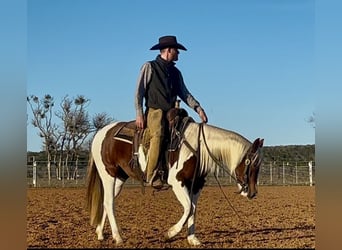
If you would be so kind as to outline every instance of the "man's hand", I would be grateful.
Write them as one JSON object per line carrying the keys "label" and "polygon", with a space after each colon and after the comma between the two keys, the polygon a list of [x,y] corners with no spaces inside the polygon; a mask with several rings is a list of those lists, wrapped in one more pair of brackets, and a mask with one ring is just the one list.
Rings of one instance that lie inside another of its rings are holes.
{"label": "man's hand", "polygon": [[205,112],[202,108],[200,108],[199,113],[198,113],[202,121],[202,122],[207,123],[208,121],[208,119]]}
{"label": "man's hand", "polygon": [[144,129],[144,116],[142,115],[138,115],[136,118],[136,124],[137,128],[142,129]]}

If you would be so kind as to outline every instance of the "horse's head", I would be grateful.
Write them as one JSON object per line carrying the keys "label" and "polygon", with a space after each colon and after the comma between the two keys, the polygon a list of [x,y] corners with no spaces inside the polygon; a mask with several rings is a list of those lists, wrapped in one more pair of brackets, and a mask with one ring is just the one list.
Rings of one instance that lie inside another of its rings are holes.
{"label": "horse's head", "polygon": [[250,199],[254,198],[257,193],[257,180],[260,166],[262,162],[262,158],[263,158],[261,149],[263,146],[264,139],[257,138],[249,149],[241,162],[235,170],[235,172],[239,189],[239,193],[244,196],[246,196]]}

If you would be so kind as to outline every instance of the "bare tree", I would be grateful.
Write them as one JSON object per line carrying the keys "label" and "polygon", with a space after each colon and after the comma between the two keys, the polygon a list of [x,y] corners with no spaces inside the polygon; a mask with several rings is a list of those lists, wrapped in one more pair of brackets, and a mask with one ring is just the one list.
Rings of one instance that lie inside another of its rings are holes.
{"label": "bare tree", "polygon": [[32,125],[39,130],[38,134],[43,140],[44,148],[47,154],[47,161],[48,179],[50,184],[51,176],[51,154],[55,147],[55,140],[54,136],[58,126],[52,122],[53,114],[54,100],[52,96],[47,94],[41,99],[34,95],[27,96],[27,101],[29,105],[33,115],[31,122]]}
{"label": "bare tree", "polygon": [[115,121],[115,119],[111,117],[108,116],[108,114],[103,112],[104,113],[98,113],[93,117],[92,122],[93,130],[96,132],[100,129],[114,121]]}
{"label": "bare tree", "polygon": [[[49,180],[51,180],[51,168],[52,160],[56,165],[56,178],[60,180],[64,180],[64,174],[66,169],[66,179],[73,179],[77,177],[79,154],[85,150],[89,150],[90,143],[89,135],[115,120],[105,113],[96,114],[90,119],[87,109],[90,100],[81,95],[71,99],[67,94],[62,100],[60,104],[60,109],[53,113],[54,101],[50,95],[46,95],[40,100],[37,96],[31,95],[27,99],[33,114],[32,124],[40,130],[38,134],[43,140],[44,150],[46,151],[48,160],[47,164]],[[52,122],[54,115],[63,122],[58,126]]]}
{"label": "bare tree", "polygon": [[[77,177],[78,163],[79,154],[81,150],[81,147],[87,137],[92,131],[89,116],[86,108],[89,103],[89,99],[86,99],[84,96],[80,95],[75,98],[70,99],[67,95],[64,97],[60,105],[62,110],[58,112],[56,112],[56,116],[60,118],[63,122],[63,129],[64,130],[60,131],[61,137],[61,146],[60,161],[59,166],[66,167],[67,173],[67,179],[73,179]],[[69,163],[70,159],[71,160],[75,161],[74,171],[71,174]]]}
{"label": "bare tree", "polygon": [[74,118],[75,116],[74,126],[71,127],[72,133],[73,146],[72,151],[75,162],[75,165],[72,177],[72,179],[76,179],[77,177],[78,166],[80,151],[81,153],[83,143],[91,132],[91,125],[88,112],[87,112],[85,108],[87,107],[90,101],[90,100],[85,98],[84,96],[80,95],[74,101],[75,105]]}
{"label": "bare tree", "polygon": [[107,125],[115,121],[115,118],[109,116],[107,113],[103,112],[104,113],[96,113],[92,118],[91,130],[92,136],[85,141],[84,145],[82,145],[83,149],[83,150],[90,151],[92,139],[96,132]]}
{"label": "bare tree", "polygon": [[60,181],[63,178],[62,173],[64,173],[64,168],[65,164],[64,153],[66,146],[65,146],[67,141],[68,133],[68,127],[70,123],[70,120],[72,120],[71,108],[72,104],[72,100],[66,96],[62,99],[62,100],[60,104],[61,110],[60,110],[55,113],[57,117],[61,119],[62,121],[62,125],[61,130],[57,133],[59,133],[59,148],[58,146],[59,155],[57,171],[57,177]]}

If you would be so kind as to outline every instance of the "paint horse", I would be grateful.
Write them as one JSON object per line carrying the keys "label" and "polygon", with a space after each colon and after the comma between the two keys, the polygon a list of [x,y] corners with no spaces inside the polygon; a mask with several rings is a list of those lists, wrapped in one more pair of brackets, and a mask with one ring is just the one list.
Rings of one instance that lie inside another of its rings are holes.
{"label": "paint horse", "polygon": [[[171,239],[178,234],[186,223],[188,228],[187,240],[190,245],[196,246],[201,244],[195,234],[195,218],[197,202],[205,183],[206,176],[210,173],[215,173],[218,167],[226,170],[237,183],[238,193],[251,199],[257,195],[257,180],[260,166],[262,162],[262,149],[264,139],[257,138],[253,143],[237,133],[210,125],[196,122],[191,120],[179,130],[181,122],[179,116],[170,121],[172,134],[179,142],[176,148],[169,152],[169,156],[167,181],[183,208],[183,214],[177,223],[167,230],[165,240]],[[90,224],[96,226],[97,240],[103,240],[103,230],[107,216],[111,227],[113,239],[119,244],[123,242],[116,222],[114,201],[121,191],[124,183],[129,177],[140,180],[139,173],[133,169],[129,163],[132,158],[132,138],[135,125],[134,121],[130,123],[124,122],[116,122],[108,125],[97,132],[92,141],[90,161],[88,169],[87,192],[87,202],[90,215]],[[141,143],[139,146],[138,159],[142,171],[145,171],[148,154]],[[127,138],[118,135],[123,133]]]}

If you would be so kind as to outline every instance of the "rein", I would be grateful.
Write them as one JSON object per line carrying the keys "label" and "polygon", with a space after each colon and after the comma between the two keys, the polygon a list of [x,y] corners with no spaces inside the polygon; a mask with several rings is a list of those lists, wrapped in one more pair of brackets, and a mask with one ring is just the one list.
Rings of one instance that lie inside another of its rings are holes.
{"label": "rein", "polygon": [[[222,163],[222,162],[217,159],[212,153],[209,149],[208,144],[207,146],[206,138],[205,138],[203,126],[200,127],[201,130],[204,143],[204,144],[206,147],[206,149],[209,155],[217,165],[218,166],[232,178],[237,182],[237,180],[227,169],[228,167],[223,164]],[[217,179],[216,173],[215,175],[216,179]]]}
{"label": "rein", "polygon": [[[218,166],[226,173],[232,178],[233,178],[235,182],[239,183],[242,187],[240,191],[235,193],[239,194],[243,191],[246,191],[248,185],[248,181],[251,163],[250,159],[248,157],[245,161],[245,165],[244,174],[245,177],[247,174],[247,179],[246,183],[240,183],[227,169],[228,167],[226,166],[213,155],[209,149],[209,147],[208,147],[204,133],[203,127],[202,125],[201,130],[202,134],[204,143],[206,147],[207,151],[209,155],[217,165]],[[254,163],[256,159],[256,155],[253,155],[253,159],[252,163]],[[216,173],[214,175],[218,183],[219,183]],[[251,149],[247,150],[250,151]],[[248,155],[250,154],[249,152]]]}
{"label": "rein", "polygon": [[[237,179],[231,174],[226,170],[226,166],[221,163],[210,151],[205,138],[203,126],[200,126],[200,130],[201,130],[204,143],[204,144],[209,155],[214,161],[217,165],[227,173],[228,173],[230,177],[232,177],[237,183]],[[244,221],[238,213],[228,198],[223,189],[221,184],[218,179],[216,172],[215,170],[214,176],[220,188],[220,189],[224,196],[226,200],[227,201],[234,212],[240,220]],[[241,189],[240,192],[241,193],[243,189]]]}
{"label": "rein", "polygon": [[[190,199],[192,203],[193,197],[193,188],[194,184],[197,174],[198,170],[200,166],[200,129],[198,133],[198,137],[197,139],[198,145],[196,153],[196,164],[194,172],[193,179],[191,184],[190,193]],[[192,214],[193,207],[191,203],[190,211],[189,215]],[[200,128],[203,128],[203,123],[200,123]],[[185,142],[188,144],[188,148],[190,146],[189,143]]]}
{"label": "rein", "polygon": [[[190,197],[191,205],[190,210],[188,215],[189,217],[191,213],[192,215],[193,205],[192,207],[193,194],[193,190],[194,184],[197,174],[200,164],[200,135],[201,129],[199,129],[197,139],[198,146],[196,151],[183,136],[181,132],[178,130],[174,128],[174,132],[177,137],[181,139],[180,140],[179,146],[183,144],[196,156],[196,163],[191,185],[190,190]],[[198,124],[201,128],[203,127],[203,123]],[[185,124],[183,124],[184,126],[182,130],[183,131],[185,127]],[[177,166],[178,164],[178,159],[177,161]]]}

